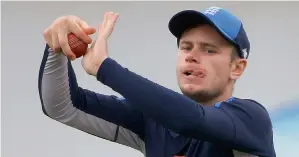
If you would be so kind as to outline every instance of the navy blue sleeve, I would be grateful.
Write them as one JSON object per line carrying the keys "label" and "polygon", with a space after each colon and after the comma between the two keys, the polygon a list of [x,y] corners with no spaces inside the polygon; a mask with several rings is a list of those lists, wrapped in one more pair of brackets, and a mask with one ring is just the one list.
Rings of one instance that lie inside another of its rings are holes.
{"label": "navy blue sleeve", "polygon": [[108,57],[102,64],[97,73],[97,79],[117,92],[121,94],[130,101],[133,106],[138,109],[146,116],[167,128],[187,137],[209,141],[214,143],[223,144],[229,147],[235,148],[239,150],[256,154],[262,154],[267,153],[271,146],[271,136],[272,130],[270,121],[266,111],[261,107],[252,101],[240,100],[228,102],[224,102],[218,107],[210,107],[202,106],[185,96],[176,92],[159,85],[128,70],[120,65],[115,61]]}

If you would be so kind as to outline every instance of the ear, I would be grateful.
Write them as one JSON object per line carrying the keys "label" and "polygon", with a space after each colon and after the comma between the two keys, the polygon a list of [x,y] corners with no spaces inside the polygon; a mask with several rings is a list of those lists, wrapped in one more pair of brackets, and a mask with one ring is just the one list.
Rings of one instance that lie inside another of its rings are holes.
{"label": "ear", "polygon": [[230,76],[232,80],[238,80],[236,79],[240,78],[244,71],[247,65],[247,59],[238,59],[240,58],[236,59],[232,62],[231,75],[232,76]]}

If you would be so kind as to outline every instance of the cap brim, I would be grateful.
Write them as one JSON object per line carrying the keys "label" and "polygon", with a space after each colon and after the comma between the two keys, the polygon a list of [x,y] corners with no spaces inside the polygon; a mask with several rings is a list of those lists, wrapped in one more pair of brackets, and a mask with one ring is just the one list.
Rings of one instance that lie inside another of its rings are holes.
{"label": "cap brim", "polygon": [[190,27],[202,24],[208,24],[214,27],[223,37],[232,42],[234,42],[233,41],[230,36],[219,27],[208,17],[204,14],[198,11],[192,10],[184,10],[174,15],[170,20],[168,26],[170,31],[175,37],[179,39],[184,32]]}

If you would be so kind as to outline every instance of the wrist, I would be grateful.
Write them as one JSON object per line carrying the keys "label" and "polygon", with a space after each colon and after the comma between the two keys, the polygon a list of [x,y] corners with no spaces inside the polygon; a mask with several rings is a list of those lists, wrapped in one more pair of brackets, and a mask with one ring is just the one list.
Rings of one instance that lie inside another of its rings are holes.
{"label": "wrist", "polygon": [[102,60],[98,63],[93,65],[92,69],[93,69],[91,74],[96,77],[97,77],[99,69],[101,68],[102,64],[108,57],[109,56],[105,56],[105,57],[102,58],[104,59],[100,59]]}

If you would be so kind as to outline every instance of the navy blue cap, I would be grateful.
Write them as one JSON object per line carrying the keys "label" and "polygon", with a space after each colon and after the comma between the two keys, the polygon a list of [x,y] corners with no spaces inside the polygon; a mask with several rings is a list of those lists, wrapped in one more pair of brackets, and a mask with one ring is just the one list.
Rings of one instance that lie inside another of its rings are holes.
{"label": "navy blue cap", "polygon": [[208,7],[204,12],[193,10],[185,10],[180,12],[176,14],[170,19],[168,27],[171,33],[179,40],[184,31],[193,26],[200,24],[209,24],[215,28],[224,38],[233,44],[237,48],[239,56],[242,58],[248,58],[250,49],[250,44],[242,23],[238,18],[226,10],[222,8],[218,7]]}

